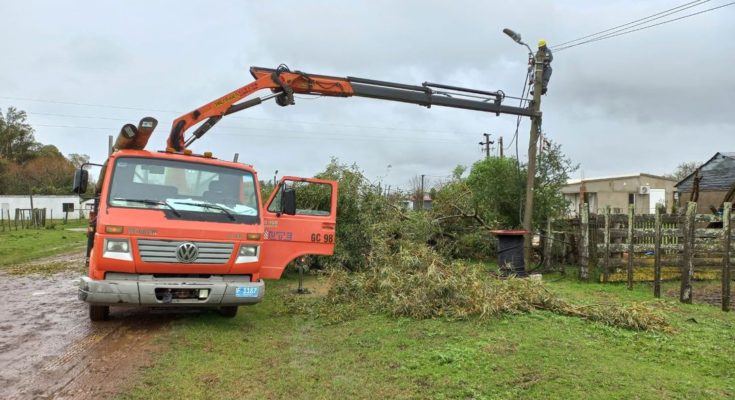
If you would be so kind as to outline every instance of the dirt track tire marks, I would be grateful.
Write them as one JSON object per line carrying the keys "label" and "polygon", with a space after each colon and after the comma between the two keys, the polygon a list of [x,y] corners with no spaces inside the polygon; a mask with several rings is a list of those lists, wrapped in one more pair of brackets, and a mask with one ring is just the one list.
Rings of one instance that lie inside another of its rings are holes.
{"label": "dirt track tire marks", "polygon": [[[87,304],[77,300],[77,272],[64,272],[49,276],[11,276],[0,273],[0,291],[3,305],[0,309],[0,399],[64,399],[107,398],[119,392],[134,376],[137,369],[149,364],[157,349],[154,339],[175,316],[171,314],[157,315],[141,309],[113,309],[110,321],[94,323],[89,321]],[[77,254],[71,257],[83,263],[83,255]]]}

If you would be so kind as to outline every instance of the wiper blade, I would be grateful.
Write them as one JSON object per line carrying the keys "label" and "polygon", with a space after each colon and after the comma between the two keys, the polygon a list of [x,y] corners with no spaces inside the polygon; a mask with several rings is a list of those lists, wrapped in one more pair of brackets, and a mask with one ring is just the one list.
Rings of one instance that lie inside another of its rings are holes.
{"label": "wiper blade", "polygon": [[148,199],[141,199],[119,198],[115,198],[112,200],[119,201],[135,202],[150,205],[157,205],[164,206],[171,210],[173,214],[179,217],[183,216],[171,205],[165,201],[154,200]]}
{"label": "wiper blade", "polygon": [[236,221],[236,220],[235,216],[224,207],[214,204],[205,203],[183,202],[178,202],[177,200],[176,204],[187,205],[198,206],[203,208],[207,208],[219,210],[221,211],[228,216],[228,218],[232,220],[232,221]]}

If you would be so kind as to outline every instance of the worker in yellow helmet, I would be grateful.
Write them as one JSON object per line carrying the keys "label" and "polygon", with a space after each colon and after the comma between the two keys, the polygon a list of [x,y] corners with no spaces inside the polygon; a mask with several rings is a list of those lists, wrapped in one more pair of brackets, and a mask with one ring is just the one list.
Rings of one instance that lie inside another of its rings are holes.
{"label": "worker in yellow helmet", "polygon": [[[547,94],[547,87],[552,73],[552,69],[550,64],[553,60],[553,55],[551,51],[547,46],[547,44],[545,40],[542,39],[538,41],[538,46],[539,50],[543,52],[544,56],[543,66],[542,83],[542,94]],[[533,79],[531,79],[531,84],[533,83]],[[533,91],[530,92],[533,94]]]}
{"label": "worker in yellow helmet", "polygon": [[542,94],[547,94],[547,88],[552,72],[551,63],[553,60],[553,55],[551,51],[547,46],[545,40],[541,39],[538,43],[538,47],[544,54],[544,59],[542,79]]}

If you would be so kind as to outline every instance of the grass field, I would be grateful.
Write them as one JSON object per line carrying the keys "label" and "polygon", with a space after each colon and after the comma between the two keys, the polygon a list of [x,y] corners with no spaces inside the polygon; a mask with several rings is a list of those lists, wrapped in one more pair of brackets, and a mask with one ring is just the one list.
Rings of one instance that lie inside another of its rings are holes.
{"label": "grass field", "polygon": [[[268,283],[266,301],[256,306],[241,308],[236,319],[224,319],[213,312],[179,319],[160,340],[165,349],[153,367],[141,371],[134,388],[120,396],[125,399],[214,398],[318,399],[349,398],[435,398],[439,399],[552,398],[606,399],[611,398],[731,398],[735,396],[735,318],[707,305],[680,305],[672,299],[653,301],[649,285],[639,285],[631,292],[622,285],[587,284],[545,276],[550,288],[575,302],[605,304],[644,301],[664,313],[677,332],[670,334],[631,331],[541,311],[506,316],[485,322],[397,319],[358,312],[348,321],[335,323],[290,312],[286,304],[296,283],[292,278]],[[306,285],[312,289],[323,284],[312,278]]]}
{"label": "grass field", "polygon": [[0,268],[58,254],[69,252],[83,248],[86,242],[86,234],[82,232],[76,232],[65,230],[69,228],[81,228],[86,227],[87,221],[70,221],[66,224],[54,221],[54,229],[25,229],[0,232]]}

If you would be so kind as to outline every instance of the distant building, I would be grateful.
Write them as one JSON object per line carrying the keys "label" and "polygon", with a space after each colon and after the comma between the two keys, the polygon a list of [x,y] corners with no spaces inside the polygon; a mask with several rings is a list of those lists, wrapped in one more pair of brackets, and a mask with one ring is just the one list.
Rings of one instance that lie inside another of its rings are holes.
{"label": "distant building", "polygon": [[[708,213],[712,207],[719,208],[729,190],[735,186],[735,152],[718,152],[709,160],[699,167],[700,180],[699,185],[698,212],[703,213]],[[675,185],[679,196],[679,205],[683,205],[687,202],[691,200],[695,173],[692,173]]]}
{"label": "distant building", "polygon": [[[83,217],[88,217],[91,202],[80,203],[80,198],[76,195],[33,195],[33,208],[38,209],[46,209],[46,219],[61,219],[65,216],[64,207],[72,210],[68,214],[68,218],[79,218],[81,210]],[[9,213],[11,220],[15,218],[16,209],[31,209],[30,198],[28,195],[2,195],[0,198],[0,208],[5,219]]]}
{"label": "distant building", "polygon": [[[406,210],[418,210],[419,208],[418,204],[414,201],[410,199],[405,199],[400,201],[401,206]],[[424,194],[423,205],[423,210],[431,210],[433,206],[433,200],[429,194]]]}
{"label": "distant building", "polygon": [[570,180],[561,190],[566,200],[570,201],[570,213],[577,214],[582,204],[587,202],[591,213],[603,213],[605,206],[610,206],[613,213],[626,213],[630,204],[634,204],[636,214],[648,214],[655,213],[656,205],[661,204],[665,206],[667,211],[671,211],[674,201],[674,186],[676,181],[670,178],[643,173],[637,174]]}

